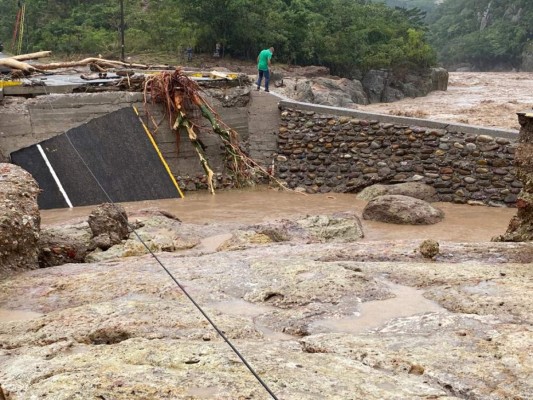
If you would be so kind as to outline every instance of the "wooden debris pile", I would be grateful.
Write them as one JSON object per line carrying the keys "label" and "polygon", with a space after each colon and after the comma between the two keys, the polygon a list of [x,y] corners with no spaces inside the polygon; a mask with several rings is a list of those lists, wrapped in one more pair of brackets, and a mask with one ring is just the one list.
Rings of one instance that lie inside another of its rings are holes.
{"label": "wooden debris pile", "polygon": [[95,57],[91,57],[76,61],[47,63],[34,63],[30,64],[24,61],[41,59],[51,56],[52,51],[40,51],[42,52],[32,53],[9,57],[0,59],[0,66],[7,67],[20,72],[27,76],[36,73],[45,73],[52,70],[89,66],[92,72],[105,72],[110,68],[131,68],[144,70],[155,69],[169,69],[168,65],[151,65],[132,63],[127,63],[119,61]]}

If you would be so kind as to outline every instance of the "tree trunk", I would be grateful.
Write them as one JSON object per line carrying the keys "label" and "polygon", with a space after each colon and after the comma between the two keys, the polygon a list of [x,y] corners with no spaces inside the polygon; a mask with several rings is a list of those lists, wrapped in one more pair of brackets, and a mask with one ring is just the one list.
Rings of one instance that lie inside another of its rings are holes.
{"label": "tree trunk", "polygon": [[50,51],[40,51],[40,52],[24,54],[10,57],[9,58],[19,61],[22,61],[34,59],[43,58],[51,56],[52,52]]}

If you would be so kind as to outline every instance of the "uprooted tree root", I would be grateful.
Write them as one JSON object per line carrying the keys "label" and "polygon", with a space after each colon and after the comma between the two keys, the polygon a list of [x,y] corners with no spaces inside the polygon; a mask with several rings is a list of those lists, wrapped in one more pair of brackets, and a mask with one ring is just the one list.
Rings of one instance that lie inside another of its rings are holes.
{"label": "uprooted tree root", "polygon": [[179,145],[179,133],[181,129],[185,129],[192,144],[199,157],[201,165],[206,174],[208,187],[211,193],[214,194],[214,173],[208,161],[205,151],[205,147],[198,135],[201,127],[197,123],[199,114],[209,121],[212,131],[220,137],[224,146],[226,155],[226,167],[234,179],[238,187],[252,186],[257,182],[260,176],[267,177],[277,183],[280,187],[284,187],[283,183],[274,178],[268,171],[259,165],[244,152],[240,145],[237,133],[222,122],[219,116],[201,95],[201,89],[196,82],[184,74],[179,68],[174,71],[170,72],[165,71],[147,78],[145,82],[144,91],[145,105],[149,101],[153,104],[161,104],[165,107],[171,128],[176,134],[177,141]]}

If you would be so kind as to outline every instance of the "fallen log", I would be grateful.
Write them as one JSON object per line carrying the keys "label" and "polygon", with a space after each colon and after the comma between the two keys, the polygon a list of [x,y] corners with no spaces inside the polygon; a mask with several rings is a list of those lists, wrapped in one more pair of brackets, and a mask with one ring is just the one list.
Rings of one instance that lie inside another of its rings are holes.
{"label": "fallen log", "polygon": [[93,69],[104,71],[108,68],[132,68],[145,70],[150,69],[169,69],[169,66],[165,65],[150,65],[124,62],[94,57],[86,58],[82,60],[66,62],[59,62],[44,64],[30,64],[22,62],[24,60],[46,57],[50,55],[51,51],[42,51],[44,52],[33,53],[0,59],[0,66],[5,66],[13,69],[22,71],[26,74],[30,74],[36,72],[43,72],[57,69],[78,67],[90,65],[97,68]]}
{"label": "fallen log", "polygon": [[89,57],[79,61],[63,62],[54,63],[46,64],[35,64],[35,67],[42,70],[47,70],[56,69],[77,67],[84,66],[91,64],[95,64],[101,68],[115,68],[124,67],[140,69],[148,69],[152,68],[163,69],[168,69],[168,66],[152,66],[144,64],[129,63],[118,61],[99,58],[93,57]]}
{"label": "fallen log", "polygon": [[24,62],[19,61],[13,58],[6,58],[4,59],[0,59],[0,66],[4,66],[15,70],[19,70],[23,72],[27,75],[36,72],[45,72],[34,66]]}
{"label": "fallen log", "polygon": [[14,56],[8,57],[10,58],[18,61],[22,61],[36,59],[50,57],[52,53],[51,51],[41,51],[39,52],[31,53]]}

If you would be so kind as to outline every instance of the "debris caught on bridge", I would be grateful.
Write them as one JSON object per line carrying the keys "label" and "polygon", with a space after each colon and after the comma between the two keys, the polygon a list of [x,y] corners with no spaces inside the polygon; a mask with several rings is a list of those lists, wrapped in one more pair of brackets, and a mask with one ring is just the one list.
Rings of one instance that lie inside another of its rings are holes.
{"label": "debris caught on bridge", "polygon": [[259,176],[273,178],[269,172],[258,164],[246,154],[239,143],[238,134],[224,123],[216,112],[208,103],[201,94],[201,89],[198,84],[180,69],[173,71],[164,71],[148,77],[145,83],[145,101],[163,105],[166,111],[170,126],[176,134],[176,139],[179,146],[179,133],[181,128],[185,129],[206,174],[209,191],[214,195],[214,173],[207,159],[204,145],[198,135],[200,131],[199,114],[209,122],[213,132],[220,137],[225,148],[226,160],[225,166],[239,187],[250,186],[256,183]]}
{"label": "debris caught on bridge", "polygon": [[[96,57],[91,57],[76,61],[45,63],[37,63],[35,60],[52,56],[50,51],[0,58],[0,70],[7,68],[9,72],[0,78],[0,100],[5,96],[30,96],[60,93],[123,91],[135,91],[144,93],[145,104],[159,104],[165,109],[170,127],[176,136],[176,142],[179,152],[180,131],[185,131],[200,160],[201,165],[205,173],[209,191],[214,194],[215,189],[214,172],[209,162],[201,137],[207,129],[219,136],[225,149],[224,169],[227,174],[231,176],[237,187],[251,186],[263,179],[285,188],[284,184],[276,179],[271,173],[248,156],[240,144],[237,132],[225,124],[215,110],[211,107],[202,94],[203,88],[224,87],[250,83],[247,75],[217,71],[202,71],[166,65],[150,65],[124,62]],[[147,119],[155,123],[155,118],[150,114],[149,107],[145,107]]]}

